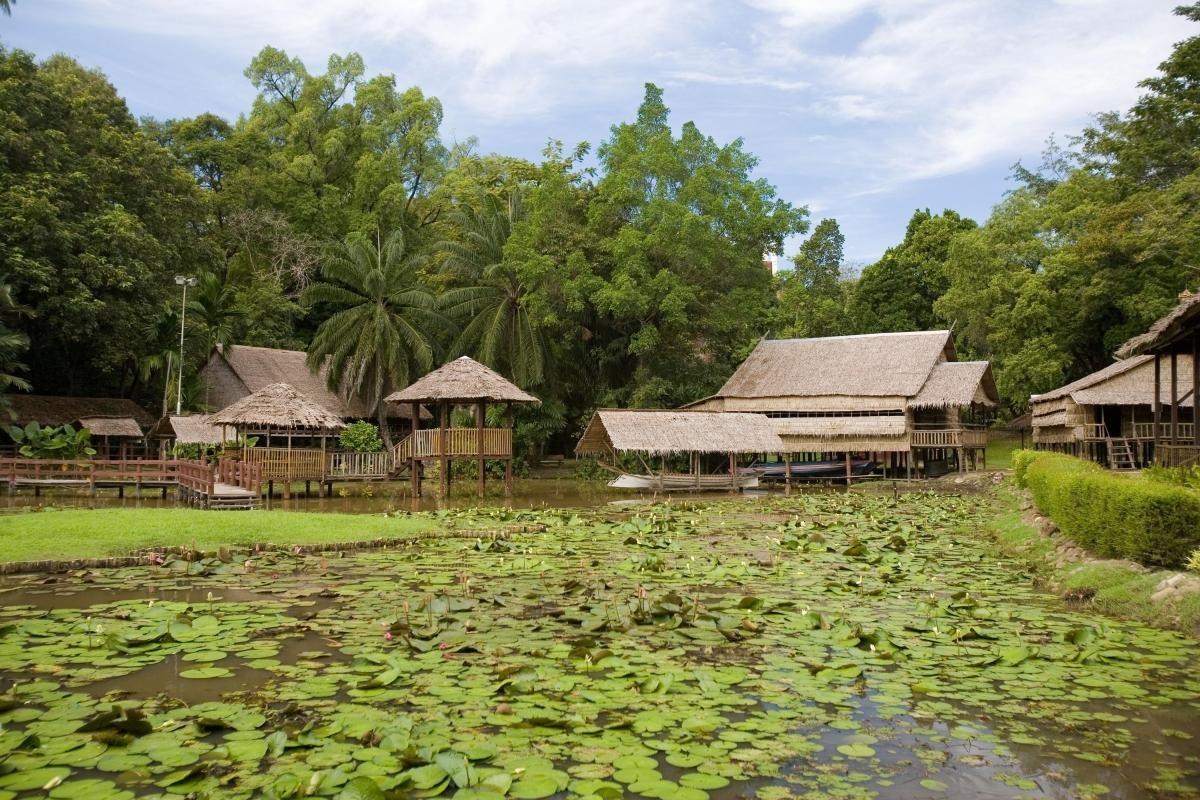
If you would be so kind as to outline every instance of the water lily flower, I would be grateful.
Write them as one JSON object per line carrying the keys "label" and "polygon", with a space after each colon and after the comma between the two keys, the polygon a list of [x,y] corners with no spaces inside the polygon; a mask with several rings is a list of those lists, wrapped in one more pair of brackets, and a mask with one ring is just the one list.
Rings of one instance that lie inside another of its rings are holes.
{"label": "water lily flower", "polygon": [[390,641],[393,639],[393,635],[390,630],[384,633],[384,638],[386,641]]}

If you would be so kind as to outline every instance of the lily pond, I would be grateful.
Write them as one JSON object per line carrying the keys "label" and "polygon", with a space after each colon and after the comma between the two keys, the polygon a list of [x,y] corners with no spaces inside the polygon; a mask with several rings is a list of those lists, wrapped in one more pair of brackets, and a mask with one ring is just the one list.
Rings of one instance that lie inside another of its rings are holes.
{"label": "lily pond", "polygon": [[[395,798],[811,798],[1127,798],[1192,796],[1200,792],[1200,667],[1195,640],[1078,611],[1036,589],[1031,575],[996,555],[981,532],[994,510],[988,497],[816,493],[746,502],[662,505],[633,510],[451,512],[444,516],[447,534],[400,549],[321,554],[229,553],[127,569],[10,578],[0,586],[0,797]],[[528,532],[478,536],[469,525]]]}

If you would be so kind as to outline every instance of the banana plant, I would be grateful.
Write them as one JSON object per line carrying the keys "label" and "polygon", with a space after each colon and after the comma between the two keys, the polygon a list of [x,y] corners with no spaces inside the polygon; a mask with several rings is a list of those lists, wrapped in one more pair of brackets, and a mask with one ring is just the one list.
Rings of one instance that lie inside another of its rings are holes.
{"label": "banana plant", "polygon": [[9,435],[18,446],[18,452],[26,458],[49,459],[75,459],[94,456],[97,451],[90,446],[91,432],[86,428],[75,429],[70,423],[59,426],[42,426],[36,422],[31,422],[24,427],[12,425],[8,430]]}

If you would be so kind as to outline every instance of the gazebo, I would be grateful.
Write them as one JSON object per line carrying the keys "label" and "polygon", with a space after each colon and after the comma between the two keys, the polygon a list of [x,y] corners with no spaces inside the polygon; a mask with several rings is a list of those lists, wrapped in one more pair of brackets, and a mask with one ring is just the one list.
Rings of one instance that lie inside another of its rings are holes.
{"label": "gazebo", "polygon": [[[293,480],[322,480],[325,474],[326,440],[332,432],[346,426],[340,417],[304,396],[288,384],[275,382],[235,402],[207,418],[210,425],[235,427],[243,443],[249,435],[266,436],[265,447],[244,447],[243,456],[248,462],[262,464],[264,479],[268,481],[268,491],[272,491],[275,478],[284,481],[284,497],[290,496],[289,482]],[[293,451],[293,437],[320,440],[320,449],[306,448]],[[285,439],[286,447],[276,447],[272,437]]]}
{"label": "gazebo", "polygon": [[[468,357],[464,356],[433,371],[407,387],[388,396],[386,402],[410,404],[413,433],[395,447],[396,464],[409,461],[414,498],[421,495],[420,461],[436,460],[439,464],[442,497],[448,496],[450,484],[450,462],[455,459],[477,460],[479,465],[478,492],[480,497],[484,495],[486,477],[485,464],[486,460],[503,460],[505,464],[505,497],[512,496],[512,408],[516,403],[537,404],[541,401],[524,391],[493,370]],[[450,413],[454,406],[474,407],[475,427],[450,427]],[[488,404],[505,404],[505,426],[497,428],[484,427]],[[438,428],[423,430],[419,429],[419,415],[422,404],[437,408]]]}

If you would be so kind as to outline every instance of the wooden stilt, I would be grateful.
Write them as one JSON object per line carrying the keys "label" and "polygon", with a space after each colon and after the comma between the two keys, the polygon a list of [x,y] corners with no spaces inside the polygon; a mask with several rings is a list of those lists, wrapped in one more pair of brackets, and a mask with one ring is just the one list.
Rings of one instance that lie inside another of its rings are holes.
{"label": "wooden stilt", "polygon": [[729,469],[731,477],[731,486],[733,491],[738,491],[739,487],[739,482],[737,472],[736,454],[731,452],[729,455]]}
{"label": "wooden stilt", "polygon": [[844,455],[845,461],[845,475],[847,488],[850,487],[852,480],[852,467],[851,454],[847,451]]}
{"label": "wooden stilt", "polygon": [[783,456],[785,460],[784,472],[785,476],[785,495],[790,495],[791,488],[792,464],[793,454],[789,453],[784,453]]}
{"label": "wooden stilt", "polygon": [[1170,442],[1173,446],[1179,444],[1179,413],[1177,355],[1173,344],[1170,356],[1170,394],[1171,410],[1170,417],[1171,427]]}
{"label": "wooden stilt", "polygon": [[441,493],[442,499],[447,499],[449,495],[449,460],[447,456],[448,443],[449,403],[442,401],[439,405],[439,458]]}
{"label": "wooden stilt", "polygon": [[421,487],[416,447],[417,441],[417,432],[419,428],[419,418],[420,404],[413,402],[411,406],[411,434],[409,439],[410,445],[410,457],[409,461],[410,471],[411,494],[414,500],[421,496]]}
{"label": "wooden stilt", "polygon": [[486,405],[485,401],[481,401],[476,404],[477,450],[479,454],[478,465],[478,496],[481,500],[485,495],[485,484],[486,478],[484,452],[484,425]]}
{"label": "wooden stilt", "polygon": [[511,435],[514,423],[513,414],[513,405],[510,401],[506,406],[505,413],[506,424],[510,432],[510,441],[509,450],[505,463],[505,498],[511,498],[513,489],[513,468],[512,461],[513,455],[512,450]]}

